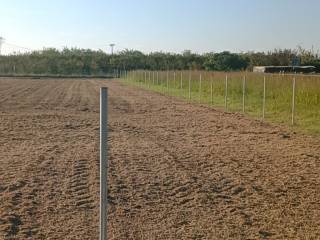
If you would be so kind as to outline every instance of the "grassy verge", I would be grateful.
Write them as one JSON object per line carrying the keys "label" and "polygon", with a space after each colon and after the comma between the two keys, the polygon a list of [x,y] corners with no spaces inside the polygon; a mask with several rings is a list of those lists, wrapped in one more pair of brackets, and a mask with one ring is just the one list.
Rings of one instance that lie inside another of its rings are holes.
{"label": "grassy verge", "polygon": [[[211,72],[193,72],[183,71],[169,72],[165,71],[153,72],[136,71],[130,73],[127,78],[122,80],[128,83],[155,91],[185,99],[192,102],[210,105],[223,108],[227,106],[226,110],[232,112],[243,112],[255,118],[262,119],[264,114],[264,120],[277,123],[286,124],[297,130],[301,130],[318,135],[320,134],[320,76],[293,75],[267,75],[237,72],[233,73]],[[293,83],[293,78],[296,78],[294,124],[292,127]],[[227,86],[227,99],[226,96],[226,84]]]}

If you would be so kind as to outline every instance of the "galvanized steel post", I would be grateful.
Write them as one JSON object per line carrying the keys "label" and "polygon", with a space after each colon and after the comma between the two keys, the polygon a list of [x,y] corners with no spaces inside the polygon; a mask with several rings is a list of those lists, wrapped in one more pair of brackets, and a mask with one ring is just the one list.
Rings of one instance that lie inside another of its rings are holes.
{"label": "galvanized steel post", "polygon": [[105,86],[100,89],[100,240],[107,240],[107,169],[108,165],[107,160],[107,143],[108,131],[107,127],[108,97],[108,90]]}
{"label": "galvanized steel post", "polygon": [[201,101],[202,95],[201,97],[202,93],[202,76],[200,72],[199,81],[199,103],[201,103]]}
{"label": "galvanized steel post", "polygon": [[189,90],[188,88],[189,92],[189,93],[188,97],[190,101],[191,99],[191,70],[189,73]]}
{"label": "galvanized steel post", "polygon": [[265,115],[266,99],[266,78],[264,75],[263,84],[263,106],[262,115],[262,119],[265,119]]}
{"label": "galvanized steel post", "polygon": [[228,108],[228,75],[226,75],[225,82],[225,109],[227,112]]}
{"label": "galvanized steel post", "polygon": [[295,122],[295,102],[296,86],[296,79],[294,76],[293,80],[292,91],[292,117],[291,122],[293,126]]}
{"label": "galvanized steel post", "polygon": [[180,95],[183,96],[183,74],[181,70],[180,84]]}
{"label": "galvanized steel post", "polygon": [[243,94],[242,99],[242,110],[244,114],[245,112],[245,101],[246,87],[246,78],[244,75],[243,80],[243,84],[242,89],[243,87],[242,92],[243,93],[242,96]]}
{"label": "galvanized steel post", "polygon": [[213,76],[211,76],[211,83],[210,86],[211,84],[210,88],[211,100],[211,105],[213,105]]}
{"label": "galvanized steel post", "polygon": [[167,85],[167,95],[169,92],[169,71],[167,71],[167,79],[166,77]]}

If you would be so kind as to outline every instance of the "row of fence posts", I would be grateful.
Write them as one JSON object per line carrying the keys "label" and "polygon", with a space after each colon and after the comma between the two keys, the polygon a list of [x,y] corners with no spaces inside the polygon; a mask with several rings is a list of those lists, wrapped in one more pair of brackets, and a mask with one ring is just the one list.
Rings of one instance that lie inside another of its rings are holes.
{"label": "row of fence posts", "polygon": [[[169,71],[166,72],[166,80],[165,84],[160,80],[159,82],[159,72],[152,71],[152,78],[151,75],[151,71],[143,71],[144,79],[138,80],[138,81],[142,86],[143,80],[146,87],[150,88],[151,78],[153,86],[154,84],[163,86],[160,91],[165,94],[165,93],[170,94],[170,88]],[[295,123],[295,117],[296,85],[296,78],[293,76],[292,85],[291,122],[293,126]],[[243,75],[242,82],[242,112],[246,114],[246,85],[247,77]],[[266,113],[266,76],[264,76],[263,80],[262,115],[262,119],[265,119]],[[129,72],[124,70],[122,77],[128,80],[136,81],[138,76],[136,71]],[[229,79],[226,73],[225,80],[225,86],[224,107],[227,112],[228,110],[228,81]],[[191,101],[192,97],[191,85],[192,79],[192,75],[190,71],[188,81],[188,100]],[[214,94],[213,87],[213,78],[211,75],[210,82],[210,104],[213,105],[214,103],[213,98]],[[200,72],[199,77],[199,98],[198,100],[200,104],[202,101],[202,75]],[[183,96],[183,74],[181,71],[180,80],[180,95]],[[175,71],[173,75],[173,81],[175,87],[176,85],[177,75]]]}
{"label": "row of fence posts", "polygon": [[[107,193],[107,179],[108,159],[107,148],[108,130],[107,124],[108,118],[108,90],[105,86],[100,89],[100,203],[99,240],[107,240]],[[294,124],[295,102],[296,79],[294,76],[293,80],[292,91],[292,124]],[[135,81],[136,77],[134,72],[123,71],[121,73],[121,77],[127,80]],[[266,78],[264,75],[263,84],[263,110],[262,117],[264,120],[265,114],[266,92]],[[243,77],[242,90],[243,95],[242,102],[242,109],[245,114],[245,104],[246,76]],[[226,75],[225,80],[225,105],[226,111],[228,106],[227,104],[228,100],[228,75]],[[202,89],[202,76],[200,73],[199,82],[199,103],[201,103]],[[147,74],[145,71],[145,85],[150,89],[151,76],[151,72],[149,72],[149,80],[147,86],[146,78]],[[213,79],[211,76],[211,104],[213,104]],[[180,90],[182,94],[183,88],[183,75],[181,71],[180,84]],[[189,100],[191,100],[191,73],[189,76]],[[167,71],[167,90],[169,93],[169,74]],[[155,75],[153,71],[152,75],[152,79],[153,85],[155,82]],[[156,76],[157,85],[159,83],[159,75],[157,71]],[[176,73],[174,73],[174,84],[176,87]]]}

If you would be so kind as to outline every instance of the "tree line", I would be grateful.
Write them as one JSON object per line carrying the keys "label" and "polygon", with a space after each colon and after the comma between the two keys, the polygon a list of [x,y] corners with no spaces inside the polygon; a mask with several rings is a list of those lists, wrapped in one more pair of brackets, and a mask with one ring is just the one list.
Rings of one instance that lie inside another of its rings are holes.
{"label": "tree line", "polygon": [[50,48],[23,54],[13,54],[4,56],[0,56],[0,74],[41,74],[64,75],[105,75],[116,70],[134,70],[138,69],[155,70],[199,70],[222,71],[229,71],[252,70],[253,66],[264,66],[268,65],[279,66],[286,66],[294,64],[307,65],[314,65],[320,73],[320,55],[311,50],[307,50],[300,48],[294,50],[288,49],[277,49],[267,52],[256,52],[234,53],[226,51],[215,53],[210,53],[198,54],[187,50],[179,54],[175,53],[155,52],[147,54],[134,50],[125,50],[113,55],[107,54],[101,50],[97,51],[88,49],[67,48],[60,50]]}

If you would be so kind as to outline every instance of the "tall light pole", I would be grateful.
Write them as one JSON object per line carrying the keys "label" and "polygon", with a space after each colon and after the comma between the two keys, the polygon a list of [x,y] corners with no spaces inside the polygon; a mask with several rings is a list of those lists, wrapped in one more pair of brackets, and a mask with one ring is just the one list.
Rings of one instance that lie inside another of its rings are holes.
{"label": "tall light pole", "polygon": [[113,55],[113,52],[115,44],[113,43],[109,45],[111,48],[111,55]]}
{"label": "tall light pole", "polygon": [[1,56],[1,51],[2,45],[4,42],[6,40],[2,37],[0,37],[0,54]]}

